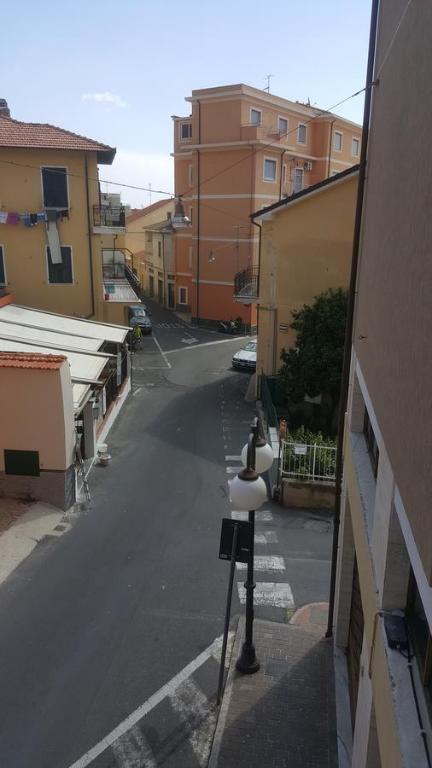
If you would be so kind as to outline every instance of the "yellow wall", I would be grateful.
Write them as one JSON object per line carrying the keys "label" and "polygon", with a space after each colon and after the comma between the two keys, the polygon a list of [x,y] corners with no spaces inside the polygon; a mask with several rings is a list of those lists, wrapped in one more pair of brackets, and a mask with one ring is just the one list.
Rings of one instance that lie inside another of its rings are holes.
{"label": "yellow wall", "polygon": [[[41,175],[40,166],[57,166],[66,167],[68,171],[69,201],[69,217],[58,221],[58,228],[61,244],[72,248],[73,284],[55,285],[48,282],[46,251],[46,230],[44,222],[32,228],[26,228],[22,222],[15,225],[0,224],[0,243],[3,247],[8,287],[18,303],[41,309],[87,317],[93,315],[92,308],[87,205],[85,174],[85,153],[81,151],[69,151],[1,148],[0,159],[11,161],[19,165],[1,164],[0,187],[0,210],[19,213],[43,211],[43,203]],[[95,301],[94,315],[101,320],[103,301],[101,259],[101,236],[91,234]],[[98,172],[95,152],[88,152],[87,156],[89,183],[90,225],[92,232],[93,220],[93,205],[98,205]]]}
{"label": "yellow wall", "polygon": [[286,332],[278,330],[281,324],[288,326],[292,320],[292,311],[312,302],[315,296],[328,289],[348,286],[350,270],[354,217],[357,189],[357,173],[345,179],[275,211],[272,217],[262,221],[262,234],[260,268],[260,295],[257,370],[270,374],[276,373],[280,366],[280,355],[282,348],[290,348],[295,340],[295,332],[290,329]]}

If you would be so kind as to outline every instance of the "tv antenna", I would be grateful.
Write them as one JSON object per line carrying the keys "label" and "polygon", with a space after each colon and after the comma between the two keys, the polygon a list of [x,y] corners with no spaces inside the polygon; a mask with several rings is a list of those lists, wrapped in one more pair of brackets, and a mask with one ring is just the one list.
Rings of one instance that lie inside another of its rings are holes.
{"label": "tv antenna", "polygon": [[267,86],[263,89],[269,93],[270,93],[270,81],[273,76],[274,78],[274,75],[273,74],[270,74],[266,75],[267,82]]}

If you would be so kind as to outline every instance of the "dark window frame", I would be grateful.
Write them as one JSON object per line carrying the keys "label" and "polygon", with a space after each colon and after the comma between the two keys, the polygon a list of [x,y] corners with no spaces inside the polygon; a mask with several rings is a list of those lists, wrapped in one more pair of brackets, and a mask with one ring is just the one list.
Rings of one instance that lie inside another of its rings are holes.
{"label": "dark window frame", "polygon": [[406,619],[410,641],[412,646],[424,692],[429,714],[432,718],[432,638],[428,623],[425,614],[420,594],[412,568],[411,567],[410,572],[407,596],[406,615]]}
{"label": "dark window frame", "polygon": [[374,477],[376,480],[378,471],[379,457],[379,449],[367,409],[364,409],[363,431],[371,464]]}
{"label": "dark window frame", "polygon": [[6,272],[5,263],[5,259],[4,246],[0,244],[0,286],[6,286],[7,284]]}
{"label": "dark window frame", "polygon": [[56,276],[57,269],[61,267],[65,268],[65,263],[63,260],[61,264],[53,264],[51,260],[50,250],[49,246],[46,246],[46,257],[48,276],[48,283],[51,285],[70,285],[74,284],[73,261],[72,246],[61,246],[62,261],[67,254],[64,252],[69,251],[69,266],[70,280],[64,279],[62,280],[52,279],[52,276]]}
{"label": "dark window frame", "polygon": [[[192,138],[192,123],[190,122],[188,123],[182,123],[180,127],[180,139],[182,140],[186,140]],[[185,132],[184,129],[188,129]]]}
{"label": "dark window frame", "polygon": [[[62,210],[69,210],[68,168],[64,166],[41,166],[43,205],[45,209]],[[62,178],[63,183],[63,190],[55,190],[54,180]],[[51,180],[49,173],[51,171]]]}

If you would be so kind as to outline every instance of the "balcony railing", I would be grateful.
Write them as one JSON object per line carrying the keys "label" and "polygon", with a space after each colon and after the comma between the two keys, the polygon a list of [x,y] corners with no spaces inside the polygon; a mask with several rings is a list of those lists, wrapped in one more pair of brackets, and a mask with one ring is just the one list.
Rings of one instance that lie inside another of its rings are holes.
{"label": "balcony railing", "polygon": [[234,281],[234,298],[239,301],[250,302],[256,300],[258,297],[258,288],[259,270],[258,266],[252,266],[235,274]]}
{"label": "balcony railing", "polygon": [[95,205],[93,208],[93,221],[95,227],[100,227],[125,228],[125,208],[122,206],[103,206]]}

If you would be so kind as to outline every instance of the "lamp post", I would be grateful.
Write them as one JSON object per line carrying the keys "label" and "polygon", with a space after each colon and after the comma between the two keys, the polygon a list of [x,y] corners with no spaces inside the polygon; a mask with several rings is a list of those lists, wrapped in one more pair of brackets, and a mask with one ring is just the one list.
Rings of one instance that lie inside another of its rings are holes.
{"label": "lamp post", "polygon": [[254,674],[260,667],[253,642],[253,621],[254,617],[253,594],[255,588],[254,577],[254,546],[255,512],[264,502],[267,497],[266,485],[258,473],[267,471],[271,466],[273,459],[273,451],[262,436],[262,429],[258,419],[256,418],[251,430],[248,440],[242,451],[242,461],[245,466],[230,484],[230,499],[239,509],[248,511],[248,519],[251,526],[251,544],[247,566],[247,579],[245,583],[246,595],[246,616],[245,639],[241,653],[236,663],[237,670],[245,674]]}

